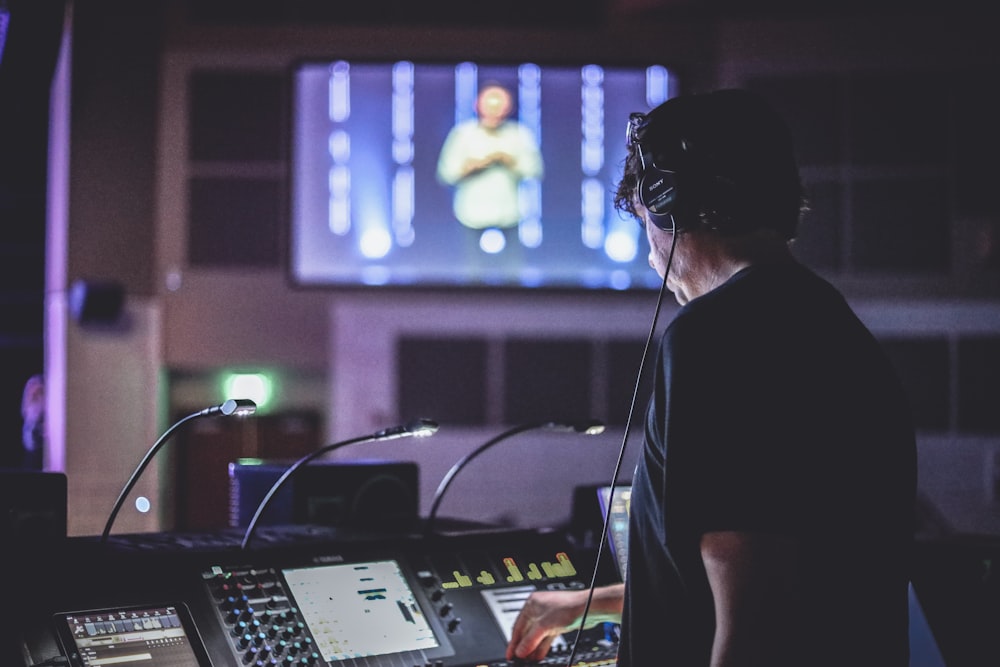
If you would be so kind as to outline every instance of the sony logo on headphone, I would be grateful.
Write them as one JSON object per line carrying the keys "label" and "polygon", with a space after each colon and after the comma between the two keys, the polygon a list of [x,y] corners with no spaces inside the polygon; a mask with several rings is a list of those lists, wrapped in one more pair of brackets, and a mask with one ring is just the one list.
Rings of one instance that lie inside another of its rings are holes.
{"label": "sony logo on headphone", "polygon": [[664,180],[665,179],[661,177],[659,180],[654,183],[650,184],[647,188],[647,191],[651,191],[657,188],[663,184]]}

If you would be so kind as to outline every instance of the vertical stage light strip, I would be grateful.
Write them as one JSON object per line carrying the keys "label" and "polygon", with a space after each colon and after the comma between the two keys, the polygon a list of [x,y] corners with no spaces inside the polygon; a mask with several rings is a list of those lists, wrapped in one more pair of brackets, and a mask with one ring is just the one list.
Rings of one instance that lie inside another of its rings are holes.
{"label": "vertical stage light strip", "polygon": [[329,151],[333,162],[329,171],[329,203],[328,210],[330,231],[338,235],[346,235],[351,229],[350,215],[350,194],[351,178],[350,169],[347,165],[350,155],[350,138],[347,132],[340,130],[332,130],[329,139]]}
{"label": "vertical stage light strip", "polygon": [[598,176],[604,164],[604,91],[603,87],[604,69],[596,65],[587,65],[581,69],[581,167],[583,175],[581,205],[581,239],[586,248],[599,249],[604,241],[604,227],[603,229],[605,189],[600,182]]}
{"label": "vertical stage light strip", "polygon": [[477,79],[478,71],[476,64],[471,62],[463,62],[455,66],[455,125],[459,124],[475,117],[475,102],[478,91]]}
{"label": "vertical stage light strip", "polygon": [[[625,263],[632,262],[639,252],[640,234],[637,226],[619,216],[611,215],[616,212],[611,207],[606,215],[602,210],[601,217],[607,220],[607,227],[604,231],[603,248],[606,256],[617,262]],[[669,97],[671,83],[669,72],[663,66],[649,66],[645,72],[645,95],[648,108],[655,108]],[[627,273],[623,272],[613,272],[611,276],[611,286],[616,289],[627,289],[631,281]],[[601,193],[602,207],[607,201],[606,194]],[[589,193],[585,190],[584,197],[585,203]],[[604,145],[602,140],[598,145]],[[586,237],[583,242],[588,243]],[[585,215],[585,225],[587,220]]]}
{"label": "vertical stage light strip", "polygon": [[392,149],[394,161],[397,165],[392,186],[392,223],[393,235],[397,244],[404,247],[411,245],[414,239],[413,221],[415,201],[413,168],[412,164],[414,152],[414,66],[412,62],[401,61],[394,64],[392,72]]}
{"label": "vertical stage light strip", "polygon": [[650,109],[655,107],[664,102],[669,98],[672,85],[671,74],[665,67],[657,65],[647,67],[646,74],[646,85],[647,103]]}
{"label": "vertical stage light strip", "polygon": [[[535,64],[525,63],[518,67],[518,121],[533,133],[537,145],[541,145],[541,69]],[[543,233],[541,222],[542,209],[541,202],[541,184],[539,178],[524,179],[519,185],[519,198],[521,213],[521,221],[518,232],[520,241],[525,247],[536,248],[541,244]]]}
{"label": "vertical stage light strip", "polygon": [[339,126],[350,118],[350,65],[345,61],[339,61],[330,65],[328,87],[328,114],[332,127],[328,140],[328,149],[332,161],[328,178],[329,199],[328,208],[328,225],[333,234],[344,235],[350,231],[351,225],[350,193],[351,177],[349,164],[350,156],[350,134]]}
{"label": "vertical stage light strip", "polygon": [[0,3],[0,62],[2,64],[7,33],[9,24],[10,14],[5,2]]}

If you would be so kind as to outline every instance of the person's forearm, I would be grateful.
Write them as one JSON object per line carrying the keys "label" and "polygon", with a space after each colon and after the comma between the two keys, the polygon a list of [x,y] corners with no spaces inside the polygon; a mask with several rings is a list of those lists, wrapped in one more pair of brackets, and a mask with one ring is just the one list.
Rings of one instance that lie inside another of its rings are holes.
{"label": "person's forearm", "polygon": [[588,613],[587,626],[601,622],[620,622],[624,604],[624,584],[614,584],[595,588]]}

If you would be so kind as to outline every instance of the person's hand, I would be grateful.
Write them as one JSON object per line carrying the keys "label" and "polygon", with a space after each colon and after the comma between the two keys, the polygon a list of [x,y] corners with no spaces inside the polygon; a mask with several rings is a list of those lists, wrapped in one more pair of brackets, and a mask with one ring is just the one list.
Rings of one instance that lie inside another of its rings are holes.
{"label": "person's hand", "polygon": [[560,635],[578,626],[585,606],[588,590],[578,591],[536,591],[529,596],[512,627],[512,637],[505,654],[508,660],[519,659],[535,661],[543,659],[547,654],[554,640]]}
{"label": "person's hand", "polygon": [[485,161],[487,165],[491,165],[495,164],[510,168],[515,164],[515,158],[510,154],[503,151],[495,151],[487,156]]}

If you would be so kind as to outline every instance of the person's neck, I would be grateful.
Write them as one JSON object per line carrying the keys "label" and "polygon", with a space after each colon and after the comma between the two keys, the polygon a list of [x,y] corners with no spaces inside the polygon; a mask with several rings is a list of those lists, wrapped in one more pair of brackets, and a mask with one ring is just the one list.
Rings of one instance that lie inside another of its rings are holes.
{"label": "person's neck", "polygon": [[699,294],[704,294],[722,285],[739,272],[753,266],[791,262],[794,258],[786,241],[775,235],[768,234],[762,235],[755,234],[736,240],[727,240],[720,245],[713,261],[709,263],[709,267],[702,279]]}

